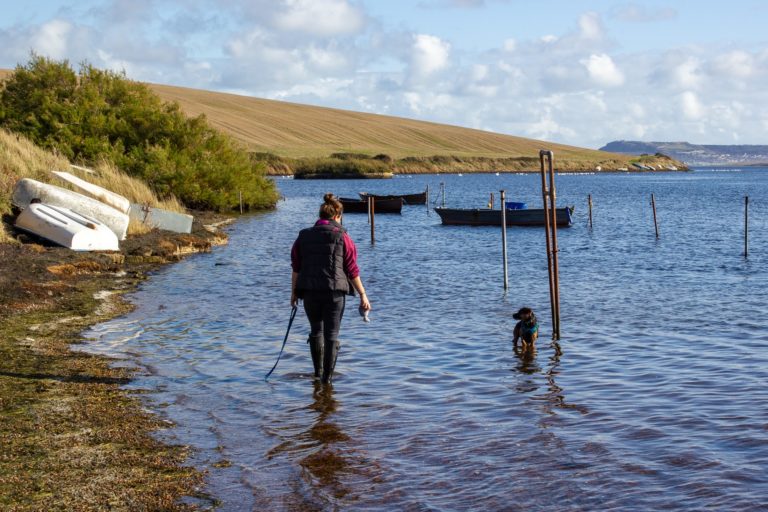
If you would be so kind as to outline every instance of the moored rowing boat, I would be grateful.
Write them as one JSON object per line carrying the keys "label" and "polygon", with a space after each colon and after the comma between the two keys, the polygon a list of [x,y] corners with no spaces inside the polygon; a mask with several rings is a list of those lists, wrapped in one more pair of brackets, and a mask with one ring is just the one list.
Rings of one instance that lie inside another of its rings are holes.
{"label": "moored rowing boat", "polygon": [[[444,225],[502,226],[501,209],[459,209],[439,207],[435,209]],[[507,209],[505,213],[507,226],[545,226],[545,209]],[[563,207],[556,210],[557,225],[561,227],[571,227],[573,207]]]}
{"label": "moored rowing boat", "polygon": [[[399,197],[385,198],[374,197],[374,214],[387,213],[401,213],[403,203],[403,199]],[[368,209],[368,202],[369,201],[349,198],[339,198],[339,201],[342,203],[345,213],[367,213]]]}

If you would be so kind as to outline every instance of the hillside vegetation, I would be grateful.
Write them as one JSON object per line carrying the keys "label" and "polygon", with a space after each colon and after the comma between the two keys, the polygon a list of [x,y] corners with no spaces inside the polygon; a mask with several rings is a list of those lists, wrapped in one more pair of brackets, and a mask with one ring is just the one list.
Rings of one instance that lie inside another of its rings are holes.
{"label": "hillside vegetation", "polygon": [[[289,173],[300,167],[307,167],[306,159],[314,159],[324,166],[339,166],[343,156],[354,155],[385,161],[391,171],[412,173],[423,172],[525,170],[537,169],[539,149],[552,149],[559,169],[592,170],[599,166],[604,170],[613,170],[629,166],[633,157],[483,131],[409,119],[284,102],[163,85],[150,84],[151,89],[166,101],[178,102],[184,112],[193,116],[204,114],[212,125],[235,137],[266,163],[274,173]],[[330,158],[333,153],[340,154],[342,158]],[[380,164],[371,164],[378,170]]]}
{"label": "hillside vegetation", "polygon": [[189,117],[174,103],[165,103],[145,85],[128,79],[123,75],[97,69],[85,63],[76,73],[66,61],[58,62],[34,55],[27,64],[18,66],[4,81],[0,89],[0,127],[25,136],[42,148],[54,151],[74,161],[90,164],[105,161],[146,182],[162,197],[176,196],[188,207],[221,211],[234,208],[242,200],[246,207],[263,208],[274,206],[278,196],[274,184],[264,176],[264,165],[252,159],[236,140],[210,126],[204,116]]}

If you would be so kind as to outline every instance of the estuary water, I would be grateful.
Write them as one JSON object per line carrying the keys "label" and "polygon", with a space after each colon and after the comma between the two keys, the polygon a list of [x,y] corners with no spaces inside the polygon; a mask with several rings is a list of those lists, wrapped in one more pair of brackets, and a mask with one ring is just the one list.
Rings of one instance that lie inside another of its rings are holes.
{"label": "estuary water", "polygon": [[[290,316],[290,249],[299,229],[312,225],[324,192],[353,197],[360,191],[412,194],[430,185],[433,203],[443,182],[448,207],[483,207],[491,194],[505,188],[509,200],[541,207],[541,178],[534,174],[404,176],[382,181],[276,181],[285,198],[273,212],[246,216],[231,227],[229,245],[160,269],[130,297],[136,311],[90,329],[85,350],[112,356],[140,370],[128,388],[145,391],[147,406],[176,424],[159,435],[166,441],[194,446],[192,464],[209,471],[205,491],[220,500],[219,510],[403,510],[407,511],[624,510],[768,510],[768,169],[744,168],[675,173],[556,175],[558,205],[575,205],[574,227],[558,230],[561,293],[561,351],[552,344],[544,229],[508,228],[510,289],[504,293],[500,228],[442,226],[438,216],[425,206],[405,206],[402,215],[376,215],[376,244],[371,244],[367,215],[345,214],[343,221],[358,246],[361,275],[372,302],[371,323],[363,323],[351,298],[342,326],[341,347],[333,388],[321,389],[312,382],[306,319],[300,309],[278,368],[267,383],[263,378],[277,357]],[[511,348],[512,313],[523,305],[535,309],[542,327],[536,353],[518,356]],[[744,196],[749,196],[749,258],[744,257]],[[655,194],[660,236],[656,239],[650,198]],[[587,197],[593,197],[593,227],[589,227]]]}

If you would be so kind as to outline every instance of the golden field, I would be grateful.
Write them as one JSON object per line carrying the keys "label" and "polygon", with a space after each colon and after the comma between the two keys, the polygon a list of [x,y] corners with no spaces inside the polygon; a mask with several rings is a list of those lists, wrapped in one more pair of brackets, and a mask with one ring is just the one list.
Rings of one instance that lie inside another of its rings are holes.
{"label": "golden field", "polygon": [[[268,153],[289,159],[322,158],[336,153],[385,154],[397,161],[404,158],[422,160],[431,157],[451,157],[456,162],[395,162],[394,172],[410,172],[449,171],[463,168],[468,171],[501,170],[533,170],[538,168],[538,150],[547,149],[554,151],[557,167],[564,170],[591,170],[599,165],[606,171],[629,166],[634,157],[467,128],[389,116],[343,110],[158,84],[147,84],[165,101],[178,103],[189,116],[204,114],[212,125],[240,141],[249,151]],[[0,79],[12,72],[4,69],[0,74]],[[645,159],[650,164],[654,159]]]}

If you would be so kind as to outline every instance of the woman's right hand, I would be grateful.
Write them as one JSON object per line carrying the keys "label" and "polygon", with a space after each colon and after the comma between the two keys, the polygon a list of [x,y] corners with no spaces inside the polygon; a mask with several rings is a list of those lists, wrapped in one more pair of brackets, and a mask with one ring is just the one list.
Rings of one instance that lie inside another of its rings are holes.
{"label": "woman's right hand", "polygon": [[361,308],[366,311],[370,311],[372,309],[370,303],[366,294],[362,294],[360,297],[360,308]]}

